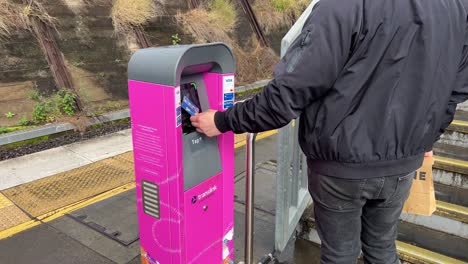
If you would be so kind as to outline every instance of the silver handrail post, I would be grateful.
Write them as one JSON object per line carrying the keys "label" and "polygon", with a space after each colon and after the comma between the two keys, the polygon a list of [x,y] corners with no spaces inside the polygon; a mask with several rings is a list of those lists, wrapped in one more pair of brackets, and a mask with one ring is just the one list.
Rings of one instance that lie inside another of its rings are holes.
{"label": "silver handrail post", "polygon": [[246,191],[245,222],[245,264],[253,264],[253,236],[254,214],[254,204],[255,176],[254,178],[255,170],[255,141],[257,134],[253,133],[247,134],[246,155]]}

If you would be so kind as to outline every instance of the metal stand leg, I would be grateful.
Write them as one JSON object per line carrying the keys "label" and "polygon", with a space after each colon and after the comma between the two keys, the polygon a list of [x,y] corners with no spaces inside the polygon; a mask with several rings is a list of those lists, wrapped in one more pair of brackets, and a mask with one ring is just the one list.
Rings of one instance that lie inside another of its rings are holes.
{"label": "metal stand leg", "polygon": [[[245,262],[241,262],[238,264],[254,264],[253,247],[254,249],[254,204],[255,182],[255,141],[257,134],[253,133],[247,134],[246,155],[246,192],[245,200],[246,198],[245,212]],[[272,253],[263,257],[258,263],[263,264],[269,263],[273,258]]]}
{"label": "metal stand leg", "polygon": [[247,151],[246,156],[246,192],[245,221],[245,264],[253,264],[253,236],[254,214],[254,200],[255,180],[254,176],[255,172],[255,144],[256,134],[250,134],[250,132],[247,136],[247,143],[246,147]]}

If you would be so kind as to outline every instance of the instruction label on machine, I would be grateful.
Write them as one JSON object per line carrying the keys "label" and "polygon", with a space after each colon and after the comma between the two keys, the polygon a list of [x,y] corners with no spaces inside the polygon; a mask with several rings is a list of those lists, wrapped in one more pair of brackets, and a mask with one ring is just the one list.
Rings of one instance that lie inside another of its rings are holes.
{"label": "instruction label on machine", "polygon": [[235,96],[235,87],[234,76],[224,76],[223,79],[223,108],[226,109],[230,108],[234,106]]}
{"label": "instruction label on machine", "polygon": [[182,125],[182,117],[181,100],[181,93],[180,86],[175,88],[175,94],[174,99],[175,97],[176,116],[176,128]]}

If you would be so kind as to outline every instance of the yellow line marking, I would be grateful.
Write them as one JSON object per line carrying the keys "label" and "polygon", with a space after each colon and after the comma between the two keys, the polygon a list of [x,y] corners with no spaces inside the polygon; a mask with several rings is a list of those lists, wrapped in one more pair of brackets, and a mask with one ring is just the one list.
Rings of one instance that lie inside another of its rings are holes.
{"label": "yellow line marking", "polygon": [[461,215],[468,218],[468,208],[463,206],[452,204],[445,202],[441,201],[437,201],[437,209],[443,210],[448,212],[456,214]]}
{"label": "yellow line marking", "polygon": [[450,124],[456,126],[467,127],[468,129],[468,121],[456,120],[455,120]]}
{"label": "yellow line marking", "polygon": [[12,205],[14,205],[7,197],[0,193],[0,209],[2,209]]}
{"label": "yellow line marking", "polygon": [[[278,134],[278,130],[271,130],[273,131],[262,132],[264,133],[259,133],[256,138],[256,142],[257,141],[267,138],[276,134]],[[246,145],[246,140],[243,140],[235,144],[235,149],[242,147]]]}
{"label": "yellow line marking", "polygon": [[409,261],[413,260],[418,260],[419,262],[422,261],[429,264],[467,264],[465,262],[452,258],[421,248],[399,241],[396,241],[397,249],[403,259]]}
{"label": "yellow line marking", "polygon": [[100,201],[107,199],[111,197],[132,189],[135,188],[135,183],[130,183],[119,187],[103,193],[88,199],[72,204],[37,217],[37,220],[31,220],[11,228],[5,230],[0,232],[0,240],[9,237],[33,227],[38,225],[42,222],[49,222],[58,218],[68,213],[87,206]]}
{"label": "yellow line marking", "polygon": [[[134,182],[116,188],[93,197],[58,209],[43,215],[37,217],[37,220],[31,220],[8,229],[0,231],[0,240],[6,238],[10,237],[16,234],[41,224],[41,222],[49,222],[58,218],[66,214],[79,209],[106,199],[132,189],[136,186]],[[276,130],[261,133],[257,136],[256,141],[258,141],[274,135],[279,132]],[[246,140],[244,140],[235,144],[235,148],[239,148],[246,145]]]}
{"label": "yellow line marking", "polygon": [[466,161],[454,159],[449,158],[445,157],[438,156],[434,156],[434,158],[435,162],[441,164],[439,165],[444,165],[453,166],[465,169],[468,169],[468,162]]}

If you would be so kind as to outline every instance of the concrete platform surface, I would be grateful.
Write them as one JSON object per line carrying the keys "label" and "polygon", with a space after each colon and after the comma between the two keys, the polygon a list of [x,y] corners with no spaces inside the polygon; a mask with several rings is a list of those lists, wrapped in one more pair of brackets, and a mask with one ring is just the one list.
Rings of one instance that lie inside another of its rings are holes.
{"label": "concrete platform surface", "polygon": [[[75,218],[81,215],[91,214],[95,226],[84,224],[69,216],[65,216],[53,221],[28,230],[15,236],[0,241],[0,263],[13,263],[17,264],[36,263],[59,263],[66,264],[70,263],[91,264],[107,263],[128,264],[135,264],[140,263],[139,254],[139,240],[127,246],[105,234],[106,230],[106,225],[120,228],[123,233],[126,228],[132,230],[137,223],[136,217],[130,217],[129,212],[134,212],[134,204],[129,202],[134,194],[134,189],[89,206],[72,213]],[[274,193],[268,190],[274,189],[275,181],[271,179],[274,175],[270,169],[269,163],[260,158],[264,163],[259,165],[256,170],[258,191],[257,200],[255,204],[255,245],[254,256],[256,260],[273,250],[274,242],[274,214],[273,205]],[[244,180],[243,171],[239,169],[236,183],[237,195],[235,218],[235,251],[237,262],[244,258],[244,207],[243,198]],[[319,251],[318,247],[306,241],[293,241],[279,261],[285,264],[317,263]],[[256,151],[265,151],[269,154],[270,147],[260,144]],[[108,219],[121,219],[118,225]],[[120,216],[128,217],[124,222]]]}
{"label": "concrete platform surface", "polygon": [[[0,240],[0,264],[13,263],[17,264],[36,263],[67,263],[94,264],[104,263],[133,264],[140,263],[139,240],[127,244],[112,238],[111,234],[121,232],[125,241],[130,241],[135,232],[137,222],[135,211],[133,196],[134,189],[88,206],[54,220],[27,230],[12,237]],[[272,251],[274,242],[274,191],[275,187],[274,174],[267,162],[276,159],[276,135],[257,142],[256,150],[257,157],[256,161],[261,164],[257,169],[257,191],[255,207],[255,257],[259,258]],[[236,165],[235,169],[237,194],[235,211],[236,235],[236,258],[241,261],[243,257],[244,217],[244,197],[245,147],[238,147],[236,151]],[[297,251],[294,245],[298,243],[303,247],[309,242],[297,242],[293,241],[285,254],[284,263],[311,263],[312,256],[317,257],[317,247],[310,245],[303,250]],[[71,148],[76,152],[84,152],[93,151],[87,146],[75,146]],[[107,151],[102,151],[101,157],[105,157],[101,162],[108,158]],[[98,160],[97,156],[92,157],[88,155],[85,160]],[[302,257],[304,261],[295,260],[296,256]],[[124,150],[120,148],[115,153]],[[62,152],[62,149],[54,151]]]}

